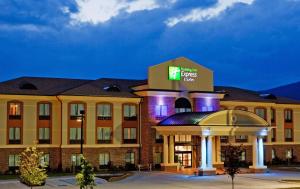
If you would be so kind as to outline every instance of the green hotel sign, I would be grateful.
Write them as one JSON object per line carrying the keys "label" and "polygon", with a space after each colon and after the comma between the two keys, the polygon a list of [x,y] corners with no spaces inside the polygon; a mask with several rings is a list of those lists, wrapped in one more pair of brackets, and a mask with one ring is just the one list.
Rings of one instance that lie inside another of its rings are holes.
{"label": "green hotel sign", "polygon": [[177,66],[169,66],[168,69],[168,78],[169,80],[178,81],[182,80],[185,81],[193,82],[198,77],[197,70],[198,69],[192,68],[188,68]]}

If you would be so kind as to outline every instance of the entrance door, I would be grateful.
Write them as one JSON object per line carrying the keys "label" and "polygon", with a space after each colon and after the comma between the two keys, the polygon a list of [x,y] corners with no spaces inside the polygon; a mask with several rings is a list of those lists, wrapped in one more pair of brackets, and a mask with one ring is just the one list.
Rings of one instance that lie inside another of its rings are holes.
{"label": "entrance door", "polygon": [[180,164],[181,165],[185,167],[192,167],[192,152],[176,152],[175,155],[176,157],[177,155],[178,161]]}

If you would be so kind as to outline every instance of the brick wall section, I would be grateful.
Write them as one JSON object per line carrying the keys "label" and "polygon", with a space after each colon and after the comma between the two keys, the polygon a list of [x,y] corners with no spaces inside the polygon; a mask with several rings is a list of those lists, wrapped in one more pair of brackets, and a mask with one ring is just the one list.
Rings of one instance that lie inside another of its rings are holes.
{"label": "brick wall section", "polygon": [[174,114],[175,112],[175,97],[154,97],[150,96],[152,97],[144,97],[144,100],[141,106],[141,113],[142,111],[141,120],[142,124],[141,135],[142,141],[141,139],[142,144],[141,155],[141,163],[147,165],[145,164],[152,163],[153,161],[153,147],[155,143],[155,129],[150,128],[153,126],[157,124],[160,120],[156,120],[155,111],[155,106],[160,104],[161,105],[167,105],[168,116]]}
{"label": "brick wall section", "polygon": [[214,111],[218,111],[220,108],[220,100],[218,99],[214,99],[198,98],[194,98],[193,101],[193,111],[197,112],[201,112],[202,111],[202,107],[204,106],[208,107],[206,106],[211,106],[213,110]]}
{"label": "brick wall section", "polygon": [[[95,167],[99,168],[99,154],[102,153],[109,153],[110,155],[110,160],[114,166],[121,166],[119,165],[125,166],[125,154],[128,152],[134,152],[135,154],[135,164],[137,164],[138,158],[138,148],[103,148],[99,147],[101,148],[85,148],[83,149],[83,153],[87,160]],[[71,155],[74,154],[78,154],[80,153],[78,148],[63,148],[62,151],[62,158],[63,156],[62,162],[62,166],[63,170],[66,170],[66,168],[71,168],[72,165],[71,160]]]}
{"label": "brick wall section", "polygon": [[[1,149],[0,164],[0,172],[3,173],[8,170],[9,155],[19,154],[24,151],[25,148],[11,148],[7,149]],[[52,169],[56,169],[59,167],[60,163],[60,149],[58,148],[38,148],[38,150],[43,152],[46,154],[50,154],[50,168]]]}

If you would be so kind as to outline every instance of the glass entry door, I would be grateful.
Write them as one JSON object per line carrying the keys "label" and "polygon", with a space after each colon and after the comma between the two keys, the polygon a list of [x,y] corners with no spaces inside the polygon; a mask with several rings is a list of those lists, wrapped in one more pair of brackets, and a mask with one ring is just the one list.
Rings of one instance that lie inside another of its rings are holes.
{"label": "glass entry door", "polygon": [[192,152],[177,152],[176,151],[175,156],[177,156],[178,161],[180,164],[181,165],[185,167],[192,167]]}

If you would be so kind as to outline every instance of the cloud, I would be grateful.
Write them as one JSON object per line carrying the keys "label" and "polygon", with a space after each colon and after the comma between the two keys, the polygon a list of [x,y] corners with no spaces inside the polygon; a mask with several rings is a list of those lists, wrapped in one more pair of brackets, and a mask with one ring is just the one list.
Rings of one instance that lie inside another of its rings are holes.
{"label": "cloud", "polygon": [[211,7],[204,9],[200,8],[196,8],[187,13],[187,14],[176,17],[172,17],[170,18],[165,22],[167,26],[172,27],[182,22],[199,22],[213,18],[218,16],[223,12],[229,8],[233,6],[237,3],[241,3],[249,5],[250,5],[256,0],[218,0],[218,2],[212,7]]}
{"label": "cloud", "polygon": [[[72,25],[83,23],[87,23],[95,25],[99,24],[104,23],[115,17],[117,17],[120,13],[125,12],[129,14],[140,11],[151,10],[163,7],[163,5],[156,0],[76,0],[78,11],[76,12],[69,12],[69,8],[63,6],[62,11],[67,14],[70,14],[71,22]],[[168,3],[176,3],[176,0],[169,0]]]}
{"label": "cloud", "polygon": [[22,30],[20,31],[37,32],[42,32],[49,31],[52,29],[46,26],[39,25],[33,24],[0,24],[0,32],[1,30],[4,31],[18,31]]}

